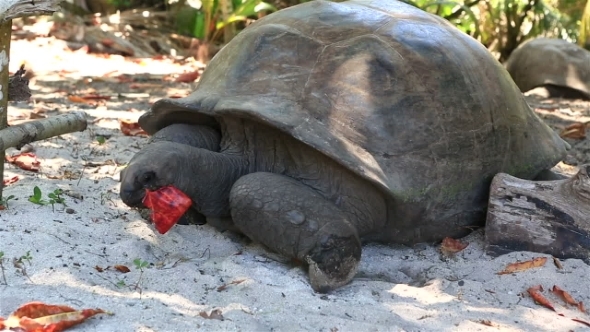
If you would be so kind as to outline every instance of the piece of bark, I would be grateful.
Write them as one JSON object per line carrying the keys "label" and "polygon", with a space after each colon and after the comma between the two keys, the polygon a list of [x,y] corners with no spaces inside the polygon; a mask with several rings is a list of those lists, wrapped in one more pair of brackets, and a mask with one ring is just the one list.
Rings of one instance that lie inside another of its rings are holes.
{"label": "piece of bark", "polygon": [[577,174],[565,180],[549,181],[532,181],[519,179],[504,173],[500,173],[495,176],[491,184],[487,218],[485,232],[486,250],[489,255],[496,256],[515,251],[529,251],[550,254],[559,258],[579,258],[590,264],[590,164],[581,166]]}
{"label": "piece of bark", "polygon": [[13,76],[9,77],[8,82],[8,101],[28,101],[31,96],[31,91],[28,85],[30,81],[24,76],[26,72],[23,64],[19,69]]}
{"label": "piece of bark", "polygon": [[51,14],[59,10],[59,3],[64,0],[0,0],[0,23],[3,23],[18,17],[22,17],[36,15],[44,15]]}
{"label": "piece of bark", "polygon": [[44,119],[36,120],[8,127],[4,129],[0,130],[0,151],[3,151],[10,147],[15,147],[19,149],[26,144],[37,141],[68,133],[85,130],[87,126],[86,112],[76,111],[54,116]]}

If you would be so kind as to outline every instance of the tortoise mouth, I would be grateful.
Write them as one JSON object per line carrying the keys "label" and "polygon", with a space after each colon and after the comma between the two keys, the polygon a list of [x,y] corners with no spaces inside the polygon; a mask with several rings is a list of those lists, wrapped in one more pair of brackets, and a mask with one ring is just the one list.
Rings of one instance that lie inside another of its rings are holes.
{"label": "tortoise mouth", "polygon": [[125,204],[130,207],[137,208],[145,208],[143,201],[145,197],[145,189],[141,188],[143,189],[137,190],[121,190],[120,193],[120,197]]}

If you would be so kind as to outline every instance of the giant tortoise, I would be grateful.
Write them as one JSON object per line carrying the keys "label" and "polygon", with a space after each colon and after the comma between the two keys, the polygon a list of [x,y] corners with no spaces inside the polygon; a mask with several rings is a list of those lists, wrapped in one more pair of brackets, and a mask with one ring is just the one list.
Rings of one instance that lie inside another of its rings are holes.
{"label": "giant tortoise", "polygon": [[361,255],[361,240],[408,244],[439,241],[445,237],[460,237],[484,223],[490,181],[498,171],[529,180],[557,163],[565,154],[566,144],[534,114],[505,69],[478,42],[436,16],[402,2],[354,0],[344,2],[312,1],[270,14],[244,29],[211,60],[194,92],[186,98],[158,100],[139,120],[141,127],[152,136],[150,142],[134,156],[122,174],[120,196],[127,205],[140,208],[146,191],[172,185],[191,197],[192,208],[208,220],[229,218],[240,232],[280,254],[307,263],[312,289],[322,293],[346,284],[354,277]]}
{"label": "giant tortoise", "polygon": [[590,99],[590,52],[579,46],[563,39],[543,38],[537,38],[525,42],[512,52],[506,64],[506,68],[521,91],[526,92],[536,88],[543,88],[548,97],[558,97]]}

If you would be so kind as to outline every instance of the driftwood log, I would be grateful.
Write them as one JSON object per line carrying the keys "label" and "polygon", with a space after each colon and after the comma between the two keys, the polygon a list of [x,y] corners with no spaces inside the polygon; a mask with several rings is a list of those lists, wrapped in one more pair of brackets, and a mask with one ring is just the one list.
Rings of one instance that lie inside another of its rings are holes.
{"label": "driftwood log", "polygon": [[502,173],[496,175],[491,183],[487,218],[485,231],[486,247],[487,253],[493,256],[497,256],[513,251],[529,251],[550,254],[559,258],[579,258],[590,264],[590,164],[580,166],[579,172],[571,178],[555,181],[534,181],[524,180]]}

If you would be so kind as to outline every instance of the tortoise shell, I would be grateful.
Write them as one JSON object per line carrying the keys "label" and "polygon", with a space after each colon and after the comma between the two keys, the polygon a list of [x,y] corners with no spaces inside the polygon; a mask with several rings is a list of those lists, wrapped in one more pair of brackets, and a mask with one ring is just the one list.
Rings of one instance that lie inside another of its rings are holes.
{"label": "tortoise shell", "polygon": [[467,233],[466,225],[481,224],[485,218],[489,185],[493,176],[501,171],[527,180],[564,158],[566,145],[531,109],[505,69],[482,45],[441,18],[404,3],[392,0],[354,1],[342,2],[312,1],[282,10],[259,19],[241,32],[211,60],[194,92],[186,98],[159,100],[138,122],[150,134],[172,123],[187,123],[217,126],[222,117],[238,117],[253,120],[275,128],[319,151],[381,188],[390,200],[389,223],[400,242],[435,239],[437,234]]}

